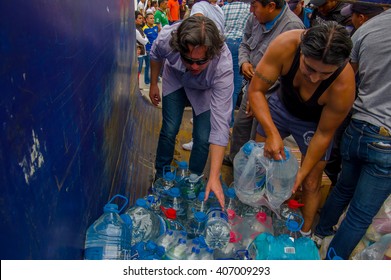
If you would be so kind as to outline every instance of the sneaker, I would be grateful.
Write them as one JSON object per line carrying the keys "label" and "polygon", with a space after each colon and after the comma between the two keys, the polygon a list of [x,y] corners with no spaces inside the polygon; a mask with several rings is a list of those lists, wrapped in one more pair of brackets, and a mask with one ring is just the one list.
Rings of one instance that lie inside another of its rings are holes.
{"label": "sneaker", "polygon": [[223,159],[223,165],[225,165],[231,167],[233,166],[233,163],[229,156],[230,155],[225,155]]}
{"label": "sneaker", "polygon": [[193,118],[191,118],[190,121],[191,124],[193,124]]}
{"label": "sneaker", "polygon": [[193,138],[191,141],[182,145],[182,147],[184,150],[191,151],[193,146]]}
{"label": "sneaker", "polygon": [[324,237],[323,237],[319,235],[316,235],[315,233],[313,234],[312,234],[311,238],[314,242],[318,248],[320,248],[322,244]]}

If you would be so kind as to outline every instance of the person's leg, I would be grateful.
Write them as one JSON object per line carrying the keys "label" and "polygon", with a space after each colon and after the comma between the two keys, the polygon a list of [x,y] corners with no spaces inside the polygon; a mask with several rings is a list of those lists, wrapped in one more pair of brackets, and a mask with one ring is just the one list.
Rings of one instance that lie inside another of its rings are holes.
{"label": "person's leg", "polygon": [[202,174],[208,158],[209,150],[209,137],[211,128],[210,121],[210,110],[196,116],[195,116],[193,110],[193,145],[189,161],[189,167],[190,171],[199,175]]}
{"label": "person's leg", "polygon": [[163,167],[172,163],[175,146],[175,140],[179,130],[183,115],[184,108],[188,101],[186,94],[183,88],[182,88],[168,95],[163,97],[162,104],[162,115],[163,115],[161,131],[160,132],[155,163],[156,174],[156,178],[162,177],[163,171]]}
{"label": "person's leg", "polygon": [[244,144],[250,140],[253,122],[254,117],[248,117],[246,113],[247,101],[247,93],[244,93],[241,105],[239,109],[234,122],[232,135],[231,139],[230,148],[229,158],[233,163],[234,158],[240,149]]}
{"label": "person's leg", "polygon": [[227,39],[226,42],[232,56],[233,67],[234,77],[234,88],[233,95],[232,99],[233,103],[232,117],[230,126],[233,127],[234,123],[234,113],[239,93],[240,93],[242,86],[242,82],[243,78],[240,74],[239,63],[238,55],[239,51],[239,47],[241,42],[241,38],[235,40],[231,39]]}
{"label": "person's leg", "polygon": [[[321,198],[320,185],[321,187],[321,179],[324,168],[326,165],[326,161],[319,161],[314,167],[306,177],[303,181],[302,186],[302,202],[304,205],[301,209],[304,220],[304,223],[302,227],[302,232],[309,232],[311,229],[318,210]],[[305,157],[302,155],[302,163]]]}
{"label": "person's leg", "polygon": [[[334,249],[337,255],[344,259],[348,259],[352,251],[364,235],[373,218],[377,213],[384,202],[391,193],[391,138],[379,135],[379,128],[364,122],[352,120],[344,135],[341,148],[343,159],[343,163],[341,175],[336,186],[328,199],[328,204],[332,206],[337,205],[342,200],[346,201],[350,197],[352,197],[346,216],[330,244],[329,247]],[[342,180],[349,175],[344,173],[347,167],[347,163],[350,163],[350,167],[354,173],[350,178],[355,184],[346,185]],[[321,226],[325,223],[321,221]]]}
{"label": "person's leg", "polygon": [[150,59],[149,52],[147,52],[145,57],[145,61],[144,78],[144,83],[147,85],[151,84],[150,83]]}

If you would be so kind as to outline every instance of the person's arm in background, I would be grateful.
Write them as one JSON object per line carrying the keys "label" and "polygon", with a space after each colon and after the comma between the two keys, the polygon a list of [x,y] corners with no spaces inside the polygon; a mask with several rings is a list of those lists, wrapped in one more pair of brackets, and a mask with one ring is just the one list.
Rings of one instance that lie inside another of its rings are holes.
{"label": "person's arm in background", "polygon": [[239,47],[239,57],[238,55],[239,62],[239,66],[240,72],[244,77],[247,81],[250,81],[254,73],[254,70],[252,65],[250,61],[250,52],[251,52],[250,48],[248,44],[248,40],[251,38],[254,20],[256,20],[253,15],[250,15],[246,23],[241,43]]}

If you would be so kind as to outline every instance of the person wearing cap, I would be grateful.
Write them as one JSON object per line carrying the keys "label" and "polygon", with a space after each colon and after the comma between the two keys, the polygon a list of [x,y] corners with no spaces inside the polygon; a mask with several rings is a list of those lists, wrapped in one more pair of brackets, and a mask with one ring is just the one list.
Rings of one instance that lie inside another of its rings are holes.
{"label": "person wearing cap", "polygon": [[311,8],[305,7],[304,0],[287,0],[289,7],[302,21],[305,27],[305,28],[309,28],[311,25],[311,21],[310,21],[312,13],[313,12]]}
{"label": "person wearing cap", "polygon": [[[353,69],[348,62],[352,44],[348,31],[342,26],[333,21],[329,21],[317,25],[306,30],[295,30],[286,32],[278,36],[269,46],[265,54],[257,66],[248,90],[248,95],[251,108],[258,122],[256,142],[264,142],[264,156],[274,160],[286,159],[283,139],[292,135],[296,142],[302,154],[302,164],[297,174],[293,189],[294,193],[301,185],[302,191],[302,202],[304,206],[302,210],[304,221],[301,232],[302,236],[310,236],[313,223],[318,210],[321,197],[320,188],[321,177],[331,149],[334,133],[351,109],[355,96],[355,85]],[[272,93],[267,100],[265,95],[269,89],[279,78],[281,86]]]}
{"label": "person wearing cap", "polygon": [[[346,16],[350,16],[351,18],[352,23],[355,29],[357,29],[368,20],[384,11],[384,9],[380,6],[373,5],[365,3],[356,2],[348,5],[341,9],[341,15]],[[378,0],[365,0],[368,2],[376,1]]]}
{"label": "person wearing cap", "polygon": [[353,29],[350,16],[341,15],[340,11],[349,4],[342,2],[334,0],[310,0],[309,4],[314,7],[312,16],[311,17],[311,27],[319,23],[319,22],[330,21],[335,21],[340,24],[346,27],[350,33]]}
{"label": "person wearing cap", "polygon": [[[348,259],[354,249],[362,238],[373,219],[391,192],[391,66],[391,31],[390,27],[391,17],[391,8],[377,15],[358,28],[352,37],[353,47],[350,57],[353,68],[359,76],[360,82],[358,89],[358,97],[354,103],[351,121],[344,133],[341,144],[342,158],[342,170],[337,182],[322,209],[319,222],[315,229],[315,237],[319,240],[326,236],[334,235],[329,247],[334,249],[335,253],[343,259]],[[336,232],[332,229],[337,223],[340,216],[348,206],[346,216]],[[381,4],[391,4],[391,0],[383,0]]]}

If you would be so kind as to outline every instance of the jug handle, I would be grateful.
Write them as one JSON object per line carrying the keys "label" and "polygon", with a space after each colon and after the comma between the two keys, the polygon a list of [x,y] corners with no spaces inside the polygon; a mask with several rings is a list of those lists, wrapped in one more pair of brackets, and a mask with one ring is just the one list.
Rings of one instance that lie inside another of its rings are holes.
{"label": "jug handle", "polygon": [[125,197],[125,196],[118,194],[116,195],[115,195],[110,199],[108,203],[112,203],[114,200],[114,199],[118,198],[122,198],[124,200],[124,204],[122,206],[119,210],[118,213],[120,213],[125,207],[128,203],[128,198]]}

